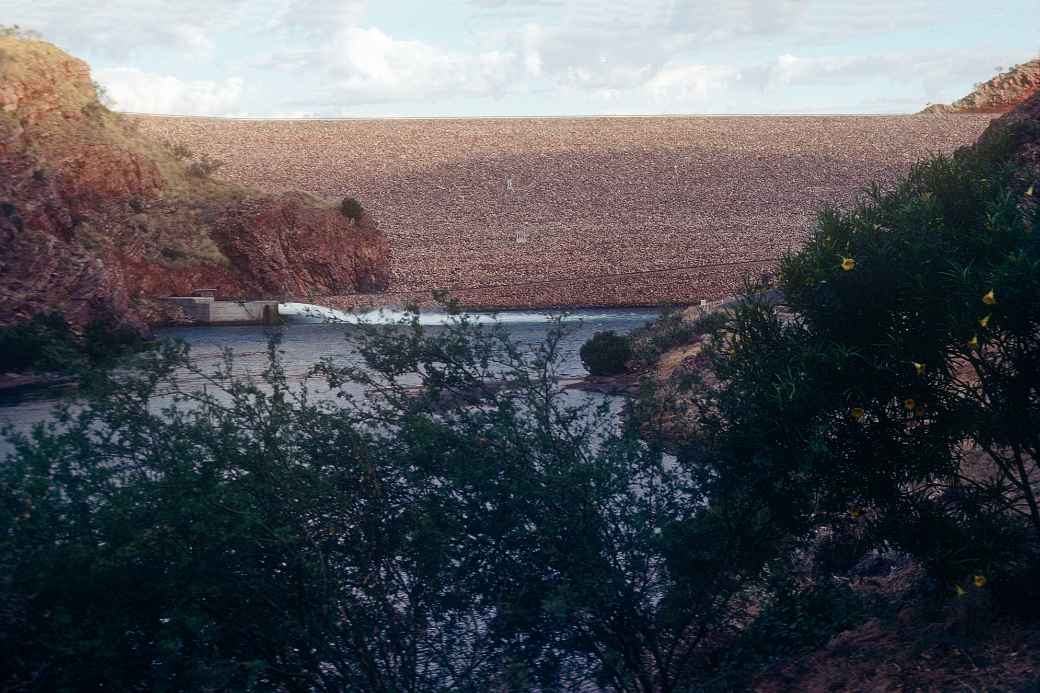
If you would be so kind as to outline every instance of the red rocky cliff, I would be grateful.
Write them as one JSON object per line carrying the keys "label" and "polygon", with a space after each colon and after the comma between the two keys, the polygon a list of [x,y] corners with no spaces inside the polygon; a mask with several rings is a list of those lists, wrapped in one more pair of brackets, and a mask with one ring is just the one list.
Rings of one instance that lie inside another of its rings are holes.
{"label": "red rocky cliff", "polygon": [[1016,66],[1009,70],[976,87],[972,93],[950,104],[937,104],[927,107],[922,113],[931,114],[954,113],[991,113],[996,114],[1007,113],[1040,91],[1040,57],[1029,62]]}
{"label": "red rocky cliff", "polygon": [[157,298],[202,287],[215,288],[226,296],[302,297],[332,293],[379,292],[388,286],[389,247],[384,236],[370,219],[355,226],[331,206],[298,192],[272,196],[193,174],[168,145],[144,139],[130,123],[99,104],[87,65],[45,42],[2,37],[0,41],[0,293],[0,324],[10,323],[44,310],[62,309],[74,323],[83,323],[95,317],[116,317],[140,324],[160,316]]}

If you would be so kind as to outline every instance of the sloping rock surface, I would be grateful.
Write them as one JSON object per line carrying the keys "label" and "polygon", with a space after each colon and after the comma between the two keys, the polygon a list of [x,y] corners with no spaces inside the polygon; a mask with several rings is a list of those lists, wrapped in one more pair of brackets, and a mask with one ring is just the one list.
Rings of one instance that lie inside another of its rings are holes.
{"label": "sloping rock surface", "polygon": [[975,113],[994,114],[1007,113],[1028,99],[1040,90],[1040,57],[1029,62],[1017,66],[980,85],[968,95],[950,104],[934,104],[923,110],[925,114],[961,113]]}
{"label": "sloping rock surface", "polygon": [[298,193],[268,195],[191,172],[189,160],[170,145],[145,138],[129,120],[107,110],[100,102],[87,65],[45,42],[3,36],[0,41],[0,292],[0,324],[8,324],[45,310],[62,310],[75,325],[100,317],[115,317],[141,326],[163,316],[157,297],[213,287],[226,297],[304,297],[316,294],[383,291],[388,286],[389,245],[374,221],[365,217],[356,225],[319,199]]}

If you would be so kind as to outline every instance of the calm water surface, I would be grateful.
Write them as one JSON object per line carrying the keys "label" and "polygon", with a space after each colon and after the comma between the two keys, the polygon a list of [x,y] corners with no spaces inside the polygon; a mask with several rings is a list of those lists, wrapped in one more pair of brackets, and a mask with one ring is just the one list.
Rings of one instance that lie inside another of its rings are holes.
{"label": "calm water surface", "polygon": [[[358,328],[350,325],[310,322],[295,322],[280,328],[267,328],[259,326],[187,327],[157,330],[157,337],[180,339],[190,345],[193,358],[207,372],[220,362],[224,349],[229,348],[235,353],[235,365],[242,373],[259,374],[267,364],[267,344],[273,330],[282,336],[281,348],[284,366],[291,382],[299,383],[304,380],[309,369],[322,358],[331,357],[342,363],[359,363],[352,339]],[[612,330],[620,334],[626,334],[654,319],[659,313],[654,310],[585,310],[569,313],[566,320],[567,333],[561,345],[562,356],[561,375],[566,378],[579,378],[586,375],[578,354],[581,345],[597,331]],[[0,393],[0,423],[10,423],[20,430],[28,430],[33,424],[47,419],[60,398],[74,395],[75,391],[66,387],[26,389]],[[535,345],[543,341],[552,326],[544,312],[500,312],[496,318],[516,343],[522,345]],[[431,331],[441,330],[442,316],[424,314],[423,320]],[[204,387],[203,378],[187,375],[180,381],[190,387]],[[0,439],[0,455],[8,450],[7,444]],[[477,315],[481,321],[492,321],[492,315]],[[572,397],[592,396],[576,393]]]}

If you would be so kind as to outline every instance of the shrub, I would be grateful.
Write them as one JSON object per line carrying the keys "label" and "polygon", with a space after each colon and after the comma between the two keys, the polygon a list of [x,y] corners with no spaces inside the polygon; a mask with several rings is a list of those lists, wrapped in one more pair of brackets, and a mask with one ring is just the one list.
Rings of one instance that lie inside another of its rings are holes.
{"label": "shrub", "polygon": [[0,37],[12,37],[24,40],[38,40],[42,38],[41,34],[34,30],[24,28],[18,25],[0,25]]}
{"label": "shrub", "polygon": [[759,604],[760,612],[725,651],[718,670],[704,689],[710,691],[747,690],[750,677],[779,662],[785,662],[823,645],[835,635],[864,621],[874,606],[844,584],[824,580],[812,586],[798,586],[789,581],[783,582]]}
{"label": "shrub", "polygon": [[658,319],[644,327],[633,331],[628,337],[633,356],[629,365],[636,370],[645,370],[653,368],[663,354],[672,349],[695,343],[700,336],[713,330],[724,318],[720,313],[714,312],[703,315],[694,320],[689,320],[680,310],[666,310]]}
{"label": "shrub", "polygon": [[1040,227],[1037,206],[1024,194],[1033,179],[1008,164],[1015,132],[981,146],[918,163],[905,180],[888,192],[874,185],[856,209],[824,211],[806,247],[784,259],[779,283],[792,318],[784,318],[751,286],[745,301],[732,310],[708,353],[717,385],[700,387],[701,445],[713,449],[719,484],[766,500],[775,523],[797,534],[852,512],[868,515],[872,542],[891,542],[918,557],[949,591],[967,574],[992,574],[999,565],[1036,562],[1035,551],[1018,536],[1026,529],[1040,539],[1040,521],[1034,484],[1040,450]]}
{"label": "shrub", "polygon": [[628,362],[632,355],[632,351],[628,339],[611,331],[598,332],[581,347],[579,354],[583,364],[590,374],[597,376],[606,376],[624,373]]}
{"label": "shrub", "polygon": [[[361,327],[354,333],[367,367],[343,367],[330,359],[318,369],[335,391],[367,393],[345,406],[291,387],[272,341],[267,369],[256,379],[241,377],[230,358],[216,373],[193,366],[181,346],[167,345],[143,369],[107,373],[58,424],[15,436],[14,452],[0,467],[0,669],[5,687],[76,688],[102,684],[122,690],[337,690],[356,691],[615,690],[683,690],[696,670],[696,653],[733,620],[739,592],[762,571],[757,552],[726,550],[726,544],[759,547],[750,530],[762,529],[740,504],[705,512],[695,485],[630,426],[619,426],[607,407],[565,405],[553,380],[560,356],[560,332],[530,351],[521,351],[497,331],[457,318],[449,329],[426,333],[416,318],[388,328]],[[204,390],[181,386],[197,379],[207,383]],[[164,407],[148,406],[160,394]]]}
{"label": "shrub", "polygon": [[96,100],[92,100],[81,107],[81,113],[89,120],[96,123],[100,122],[107,110],[107,108],[100,102]]}
{"label": "shrub", "polygon": [[95,91],[97,102],[109,110],[114,105],[114,101],[104,85],[96,81],[92,81],[92,85]]}
{"label": "shrub", "polygon": [[355,222],[362,218],[365,212],[364,208],[358,200],[352,197],[345,197],[341,204],[340,209],[343,216],[352,221]]}
{"label": "shrub", "polygon": [[51,371],[60,371],[77,368],[83,359],[77,347],[77,339],[63,315],[57,312],[37,314],[27,321],[0,328],[0,372],[22,372],[30,370]]}
{"label": "shrub", "polygon": [[194,158],[194,152],[187,145],[182,142],[177,142],[167,141],[164,144],[173,157],[180,161],[189,160]]}
{"label": "shrub", "polygon": [[110,319],[96,319],[85,325],[81,335],[75,332],[60,312],[40,313],[26,321],[0,328],[0,372],[23,372],[31,370],[64,373],[80,373],[91,367],[103,366],[125,355],[147,349],[147,344],[133,327]]}
{"label": "shrub", "polygon": [[201,157],[189,164],[187,170],[189,175],[199,178],[208,178],[215,172],[224,165],[223,161],[211,157],[207,154],[203,154]]}

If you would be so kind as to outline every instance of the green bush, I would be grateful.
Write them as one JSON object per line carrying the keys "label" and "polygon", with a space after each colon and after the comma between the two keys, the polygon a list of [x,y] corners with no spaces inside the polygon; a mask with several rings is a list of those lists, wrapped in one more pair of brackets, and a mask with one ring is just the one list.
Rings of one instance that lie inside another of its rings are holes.
{"label": "green bush", "polygon": [[637,370],[646,370],[654,367],[662,354],[673,348],[693,343],[702,332],[698,330],[694,323],[685,319],[682,312],[677,310],[666,310],[652,323],[629,334],[628,338],[632,352],[632,366]]}
{"label": "green bush", "polygon": [[30,370],[49,371],[62,371],[78,367],[82,361],[82,356],[78,348],[77,338],[61,313],[39,313],[27,321],[0,328],[0,372],[22,372]]}
{"label": "green bush", "polygon": [[189,146],[182,142],[176,141],[165,141],[164,146],[177,161],[183,161],[193,159],[195,155],[193,150]]}
{"label": "green bush", "polygon": [[[453,327],[427,334],[416,319],[389,328],[361,327],[353,333],[367,367],[343,367],[327,360],[316,370],[335,391],[367,393],[344,406],[291,386],[272,342],[267,370],[255,379],[239,378],[230,359],[215,372],[198,370],[178,345],[146,357],[146,368],[106,373],[57,424],[14,437],[14,452],[0,467],[0,669],[5,688],[73,689],[101,685],[122,690],[339,690],[356,692],[530,690],[681,690],[694,680],[697,657],[744,607],[738,595],[762,573],[761,530],[747,506],[736,503],[708,511],[694,482],[603,406],[565,404],[553,378],[560,359],[561,332],[531,350],[519,350],[498,331],[458,318]],[[207,382],[205,391],[181,387],[193,381]],[[149,406],[161,393],[165,407]]]}
{"label": "green bush", "polygon": [[612,331],[598,332],[582,346],[579,353],[582,363],[591,375],[598,376],[607,376],[620,374],[625,372],[627,363],[633,354],[628,339],[624,336],[616,334]]}
{"label": "green bush", "polygon": [[1040,472],[1040,219],[1034,198],[1025,194],[1033,179],[1009,164],[1016,133],[1011,132],[949,157],[937,156],[920,163],[892,191],[873,186],[856,209],[824,211],[806,246],[783,260],[779,285],[791,317],[781,317],[756,285],[718,331],[709,355],[716,384],[700,386],[701,448],[711,449],[719,484],[765,500],[776,523],[797,534],[854,512],[871,518],[868,532],[874,543],[891,542],[922,560],[951,595],[968,575],[996,575],[1002,567],[1035,563],[1040,524],[1034,480]]}
{"label": "green bush", "polygon": [[815,585],[799,587],[791,581],[782,581],[768,597],[764,597],[760,605],[761,611],[727,648],[714,674],[702,690],[717,691],[747,690],[750,677],[779,662],[785,662],[825,644],[834,636],[865,621],[874,608],[865,598],[855,592],[846,584],[824,580]]}
{"label": "green bush", "polygon": [[80,335],[74,331],[60,312],[40,313],[27,321],[0,328],[0,372],[23,372],[32,370],[44,372],[75,373],[110,363],[127,354],[142,351],[148,346],[136,329],[126,324],[109,319],[96,319],[87,324]]}
{"label": "green bush", "polygon": [[343,216],[352,221],[355,222],[362,218],[365,213],[364,208],[358,200],[352,197],[345,197],[341,203],[340,209]]}

